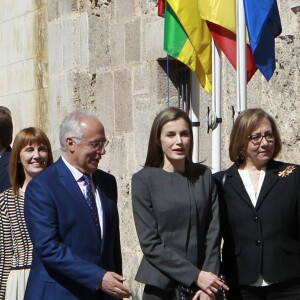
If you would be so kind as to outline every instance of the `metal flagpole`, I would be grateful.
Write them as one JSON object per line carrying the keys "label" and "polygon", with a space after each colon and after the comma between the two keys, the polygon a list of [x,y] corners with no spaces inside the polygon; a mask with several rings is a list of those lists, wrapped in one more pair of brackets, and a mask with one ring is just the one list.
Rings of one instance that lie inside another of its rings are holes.
{"label": "metal flagpole", "polygon": [[211,124],[213,128],[212,133],[212,173],[220,171],[221,167],[221,126],[217,123],[217,118],[221,116],[221,55],[220,50],[212,38],[212,71],[213,69],[212,78],[212,113],[214,113],[214,124]]}
{"label": "metal flagpole", "polygon": [[247,90],[246,86],[247,82],[246,65],[246,23],[245,18],[244,5],[243,0],[236,0],[236,19],[237,47],[237,103],[237,112],[239,113],[247,108]]}
{"label": "metal flagpole", "polygon": [[200,124],[199,119],[199,82],[194,72],[191,72],[191,88],[192,86],[191,93],[191,108],[190,112],[191,116],[190,115],[193,126],[193,140],[194,138],[193,152],[192,159],[194,163],[198,163],[199,161],[199,128]]}

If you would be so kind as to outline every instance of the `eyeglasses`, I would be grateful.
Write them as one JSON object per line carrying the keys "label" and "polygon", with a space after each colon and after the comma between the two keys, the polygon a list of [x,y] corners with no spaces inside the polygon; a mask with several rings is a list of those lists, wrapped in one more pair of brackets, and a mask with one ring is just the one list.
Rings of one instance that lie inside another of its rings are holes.
{"label": "eyeglasses", "polygon": [[272,142],[276,139],[271,131],[266,131],[264,134],[258,133],[253,134],[248,136],[249,139],[251,143],[255,146],[259,145],[261,142],[263,138],[265,138],[267,142]]}
{"label": "eyeglasses", "polygon": [[80,144],[85,144],[89,146],[94,150],[100,151],[101,150],[106,147],[109,143],[109,141],[107,140],[98,141],[94,141],[84,142],[80,141],[80,139],[76,138],[73,139],[79,140]]}

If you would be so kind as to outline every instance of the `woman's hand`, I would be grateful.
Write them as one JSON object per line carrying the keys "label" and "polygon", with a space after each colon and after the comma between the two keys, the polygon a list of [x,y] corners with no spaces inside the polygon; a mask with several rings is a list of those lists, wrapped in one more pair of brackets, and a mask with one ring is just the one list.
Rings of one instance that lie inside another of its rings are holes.
{"label": "woman's hand", "polygon": [[211,296],[214,294],[218,293],[218,291],[222,288],[226,289],[224,290],[229,290],[228,286],[216,275],[210,272],[202,271],[201,271],[198,276],[196,283],[207,295]]}
{"label": "woman's hand", "polygon": [[214,300],[216,299],[214,294],[210,295],[206,294],[204,291],[200,290],[195,294],[195,295],[192,300]]}

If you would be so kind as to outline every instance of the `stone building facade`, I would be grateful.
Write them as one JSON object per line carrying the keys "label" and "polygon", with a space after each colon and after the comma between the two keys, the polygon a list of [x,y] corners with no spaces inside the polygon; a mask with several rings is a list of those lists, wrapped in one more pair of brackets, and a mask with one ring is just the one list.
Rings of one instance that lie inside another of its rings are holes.
{"label": "stone building facade", "polygon": [[[163,19],[157,16],[157,0],[36,0],[8,1],[0,0],[0,104],[10,108],[14,119],[14,133],[27,126],[37,126],[45,130],[52,143],[55,157],[59,156],[58,126],[62,118],[71,110],[79,107],[95,112],[104,123],[110,144],[107,153],[100,163],[100,167],[116,176],[119,190],[119,205],[124,266],[124,274],[134,293],[134,299],[139,299],[142,287],[134,282],[134,277],[141,255],[133,223],[130,194],[130,183],[132,174],[142,167],[145,158],[149,132],[153,118],[159,110],[169,105],[177,105],[178,91],[171,80],[168,84],[165,65],[165,54],[163,50]],[[272,79],[267,83],[258,71],[248,85],[248,107],[262,107],[275,117],[281,130],[284,145],[280,159],[300,163],[300,110],[299,91],[300,69],[300,0],[277,0],[281,16],[283,32],[276,40],[276,70]],[[222,102],[222,168],[230,165],[228,158],[228,145],[229,135],[232,124],[232,109],[236,104],[235,71],[224,57],[222,65],[223,69]],[[211,130],[208,134],[206,123],[207,107],[211,107],[211,96],[200,89],[199,97],[200,117],[200,152],[199,159],[211,166]]]}

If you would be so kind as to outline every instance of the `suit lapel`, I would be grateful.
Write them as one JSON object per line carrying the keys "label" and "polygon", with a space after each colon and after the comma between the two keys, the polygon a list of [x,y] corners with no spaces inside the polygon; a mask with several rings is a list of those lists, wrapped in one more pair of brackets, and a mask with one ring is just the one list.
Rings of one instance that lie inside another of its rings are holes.
{"label": "suit lapel", "polygon": [[269,192],[274,185],[275,184],[276,184],[279,179],[278,173],[279,169],[276,165],[274,161],[271,161],[266,170],[265,178],[260,191],[256,206],[256,209],[260,209],[259,208],[263,202]]}
{"label": "suit lapel", "polygon": [[[261,205],[274,185],[279,181],[278,171],[283,170],[286,166],[285,164],[279,163],[273,160],[271,160],[268,165],[266,171],[265,177],[260,192],[255,209],[258,210]],[[254,208],[250,198],[245,188],[241,178],[235,165],[232,165],[227,171],[226,183],[230,184],[231,186],[241,198],[246,203],[253,208]]]}
{"label": "suit lapel", "polygon": [[[98,238],[97,239],[100,248],[100,238],[98,235],[94,221],[89,208],[86,202],[86,200],[78,184],[70,171],[62,160],[61,157],[57,162],[57,168],[60,182],[64,187],[72,199],[72,201],[76,202],[81,206],[82,210],[83,210],[87,211],[87,215],[89,216],[88,220],[88,224],[92,230],[92,231]],[[80,216],[77,217],[80,218]]]}
{"label": "suit lapel", "polygon": [[240,176],[237,169],[236,165],[232,165],[226,172],[227,172],[226,183],[230,184],[231,188],[235,190],[235,191],[241,198],[246,204],[252,208],[254,208],[254,207],[250,198],[247,192]]}

